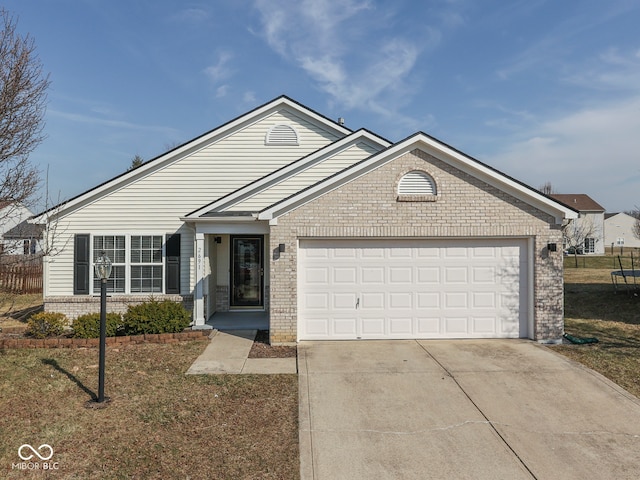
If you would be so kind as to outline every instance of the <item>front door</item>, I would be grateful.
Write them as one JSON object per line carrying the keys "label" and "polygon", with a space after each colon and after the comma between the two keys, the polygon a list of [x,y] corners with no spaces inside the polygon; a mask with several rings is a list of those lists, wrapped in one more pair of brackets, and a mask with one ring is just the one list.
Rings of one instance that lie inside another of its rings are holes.
{"label": "front door", "polygon": [[231,307],[263,307],[263,236],[231,236],[231,258],[232,262],[231,275],[231,283],[232,289],[230,303]]}

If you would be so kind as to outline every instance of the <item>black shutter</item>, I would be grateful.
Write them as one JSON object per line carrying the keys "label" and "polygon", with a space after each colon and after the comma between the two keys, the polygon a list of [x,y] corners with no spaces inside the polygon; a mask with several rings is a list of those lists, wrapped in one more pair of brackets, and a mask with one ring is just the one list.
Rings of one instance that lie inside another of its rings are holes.
{"label": "black shutter", "polygon": [[167,234],[166,237],[165,251],[166,259],[166,280],[165,293],[170,294],[180,294],[180,260],[181,234]]}
{"label": "black shutter", "polygon": [[89,288],[91,264],[90,257],[90,234],[76,234],[74,237],[74,295],[89,294]]}

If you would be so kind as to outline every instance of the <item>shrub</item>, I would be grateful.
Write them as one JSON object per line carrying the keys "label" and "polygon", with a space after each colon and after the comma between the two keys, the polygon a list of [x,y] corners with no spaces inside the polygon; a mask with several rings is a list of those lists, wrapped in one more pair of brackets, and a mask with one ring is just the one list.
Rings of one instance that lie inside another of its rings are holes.
{"label": "shrub", "polygon": [[148,301],[138,305],[129,305],[127,311],[123,316],[123,322],[125,334],[130,335],[134,335],[148,333],[173,333],[183,331],[191,322],[191,313],[182,306],[182,304],[166,300],[161,302],[154,299]]}
{"label": "shrub", "polygon": [[[100,313],[93,313],[89,314],[83,315],[75,319],[72,326],[74,331],[73,336],[79,338],[98,338],[100,335]],[[106,313],[106,336],[115,336],[122,332],[123,327],[121,315],[117,313]]]}
{"label": "shrub", "polygon": [[68,323],[68,319],[64,314],[55,312],[41,312],[33,315],[29,318],[26,333],[36,338],[43,338],[62,334]]}

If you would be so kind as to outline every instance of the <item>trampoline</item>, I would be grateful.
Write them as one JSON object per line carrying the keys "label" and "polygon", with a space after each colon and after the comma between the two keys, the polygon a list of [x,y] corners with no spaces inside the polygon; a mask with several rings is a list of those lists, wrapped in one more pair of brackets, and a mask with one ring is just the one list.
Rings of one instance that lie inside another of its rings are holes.
{"label": "trampoline", "polygon": [[611,277],[615,292],[617,293],[619,283],[622,287],[622,281],[627,288],[627,290],[633,287],[633,289],[637,288],[636,283],[636,278],[640,278],[640,270],[634,270],[617,270],[611,272]]}

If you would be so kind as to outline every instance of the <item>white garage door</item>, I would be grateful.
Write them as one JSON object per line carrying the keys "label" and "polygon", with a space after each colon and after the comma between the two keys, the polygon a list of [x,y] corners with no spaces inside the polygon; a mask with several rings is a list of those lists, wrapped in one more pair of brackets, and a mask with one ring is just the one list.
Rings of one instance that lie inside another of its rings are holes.
{"label": "white garage door", "polygon": [[527,336],[527,239],[411,240],[390,240],[300,240],[298,263],[298,337],[302,340],[338,339],[419,338],[514,338]]}

